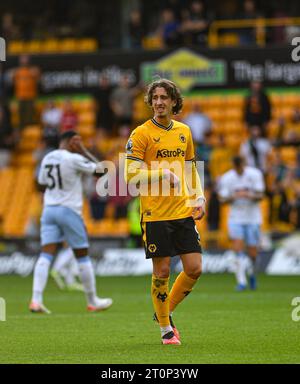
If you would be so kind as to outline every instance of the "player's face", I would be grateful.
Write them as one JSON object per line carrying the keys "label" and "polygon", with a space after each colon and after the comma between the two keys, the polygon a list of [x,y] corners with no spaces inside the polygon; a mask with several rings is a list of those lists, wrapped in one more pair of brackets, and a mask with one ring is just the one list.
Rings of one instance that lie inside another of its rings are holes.
{"label": "player's face", "polygon": [[81,137],[78,135],[74,135],[69,141],[69,150],[72,152],[76,153],[80,153],[81,149],[82,141]]}
{"label": "player's face", "polygon": [[175,103],[167,93],[167,91],[162,87],[158,87],[154,89],[152,97],[152,106],[154,111],[154,115],[157,117],[161,118],[170,117],[172,114],[172,108],[174,107]]}

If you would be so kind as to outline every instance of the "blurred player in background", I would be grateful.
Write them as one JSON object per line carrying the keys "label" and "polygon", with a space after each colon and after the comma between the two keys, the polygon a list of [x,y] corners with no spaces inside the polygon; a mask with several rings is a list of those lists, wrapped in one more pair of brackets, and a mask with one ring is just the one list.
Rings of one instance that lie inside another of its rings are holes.
{"label": "blurred player in background", "polygon": [[[147,103],[153,110],[154,117],[135,129],[132,133],[127,143],[126,150],[125,178],[130,186],[135,184],[137,175],[139,185],[144,185],[147,192],[141,195],[141,221],[146,258],[152,258],[153,270],[151,292],[156,318],[160,325],[162,344],[180,344],[180,335],[172,320],[172,314],[176,307],[191,291],[201,274],[202,262],[200,240],[194,219],[201,219],[205,213],[205,200],[201,186],[200,179],[195,166],[192,136],[188,126],[171,119],[172,115],[179,113],[182,107],[182,98],[179,90],[173,82],[165,79],[161,79],[149,85],[145,99]],[[169,293],[169,281],[171,257],[179,254],[183,265],[183,270],[177,278]],[[159,185],[159,192],[156,196],[150,192],[154,182]],[[194,184],[195,195],[194,208],[192,209],[190,192]],[[173,173],[174,160],[178,166]],[[175,190],[181,190],[180,194],[176,194]],[[166,188],[170,192],[165,195]],[[193,185],[188,183],[194,181]]]}
{"label": "blurred player in background", "polygon": [[33,312],[51,313],[43,304],[43,294],[47,281],[50,265],[57,251],[58,245],[65,241],[72,248],[79,265],[79,272],[87,300],[87,309],[92,312],[106,309],[112,305],[112,298],[99,298],[96,293],[96,283],[92,264],[88,252],[89,244],[86,230],[81,216],[83,203],[82,194],[82,174],[100,174],[95,172],[101,172],[101,163],[95,164],[79,153],[87,150],[83,147],[80,135],[73,131],[67,131],[61,135],[59,149],[51,152],[44,157],[39,171],[38,182],[45,191],[44,196],[44,206],[41,221],[41,240],[42,250],[34,270],[32,301],[29,308]]}
{"label": "blurred player in background", "polygon": [[[263,199],[265,188],[264,181],[262,172],[257,168],[245,166],[244,158],[240,156],[233,157],[233,168],[227,172],[220,178],[218,187],[220,200],[224,203],[229,203],[231,208],[228,223],[228,227],[229,235],[232,241],[233,247],[237,260],[236,276],[237,280],[237,291],[244,291],[247,287],[247,279],[246,274],[247,268],[249,273],[249,281],[251,289],[256,289],[255,263],[257,255],[260,238],[260,226],[262,222],[262,218],[261,209],[259,203]],[[245,246],[247,246],[247,254],[250,259],[250,266],[248,269],[249,261],[245,253]]]}

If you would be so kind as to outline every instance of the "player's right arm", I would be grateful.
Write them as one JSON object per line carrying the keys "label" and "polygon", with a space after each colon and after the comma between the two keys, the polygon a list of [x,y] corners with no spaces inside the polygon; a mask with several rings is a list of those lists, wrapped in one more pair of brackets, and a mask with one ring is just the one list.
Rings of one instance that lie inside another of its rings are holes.
{"label": "player's right arm", "polygon": [[221,203],[227,203],[231,204],[234,200],[234,197],[231,190],[230,186],[231,184],[229,178],[229,174],[227,173],[222,176],[221,177],[218,184],[218,196]]}
{"label": "player's right arm", "polygon": [[36,181],[36,186],[38,190],[39,191],[44,193],[47,188],[47,181],[45,172],[44,161],[42,161],[42,162],[39,169],[38,173],[38,177]]}
{"label": "player's right arm", "polygon": [[133,183],[148,184],[151,182],[157,182],[161,180],[168,180],[172,187],[176,187],[179,183],[179,178],[172,172],[168,169],[145,169],[146,165],[144,162],[145,153],[147,148],[147,143],[148,139],[139,126],[131,135],[127,143],[126,148],[126,155],[124,171],[124,177],[127,184]]}
{"label": "player's right arm", "polygon": [[248,198],[254,202],[258,202],[262,200],[264,196],[265,188],[265,184],[263,174],[259,169],[252,169],[253,175],[253,188],[252,190],[248,192]]}
{"label": "player's right arm", "polygon": [[97,164],[93,162],[92,162],[80,154],[73,154],[72,159],[72,166],[78,171],[84,174],[89,174],[91,175],[95,174],[97,168]]}

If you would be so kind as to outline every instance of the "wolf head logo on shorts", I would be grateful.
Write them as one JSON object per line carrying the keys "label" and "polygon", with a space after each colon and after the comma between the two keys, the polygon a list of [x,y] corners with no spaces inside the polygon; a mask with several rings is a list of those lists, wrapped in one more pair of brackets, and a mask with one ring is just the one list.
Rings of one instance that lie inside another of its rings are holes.
{"label": "wolf head logo on shorts", "polygon": [[156,245],[154,244],[150,244],[148,247],[149,252],[154,253],[157,249]]}

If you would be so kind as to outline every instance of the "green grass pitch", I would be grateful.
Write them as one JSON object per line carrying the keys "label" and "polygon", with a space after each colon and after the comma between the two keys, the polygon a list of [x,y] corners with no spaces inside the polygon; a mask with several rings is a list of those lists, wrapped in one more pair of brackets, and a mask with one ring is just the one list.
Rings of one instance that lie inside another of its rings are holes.
{"label": "green grass pitch", "polygon": [[91,314],[86,312],[84,295],[78,292],[72,293],[59,290],[50,279],[45,294],[45,303],[54,314],[49,315],[31,314],[27,308],[31,293],[32,277],[0,276],[0,296],[6,300],[7,317],[5,322],[0,321],[0,363],[122,363],[126,364],[153,363],[173,364],[180,363],[300,363],[300,322],[293,321],[291,315],[294,308],[291,304],[293,297],[300,296],[300,277],[259,277],[259,290],[255,292],[248,291],[240,293],[234,292],[234,279],[232,275],[203,275],[194,290],[178,308],[174,316],[174,320],[182,335],[182,346],[164,346],[160,344],[160,334],[158,325],[152,321],[153,310],[150,295],[150,276],[136,277],[113,277],[97,278],[98,292],[103,296],[111,296],[114,300],[114,305],[107,311]]}

